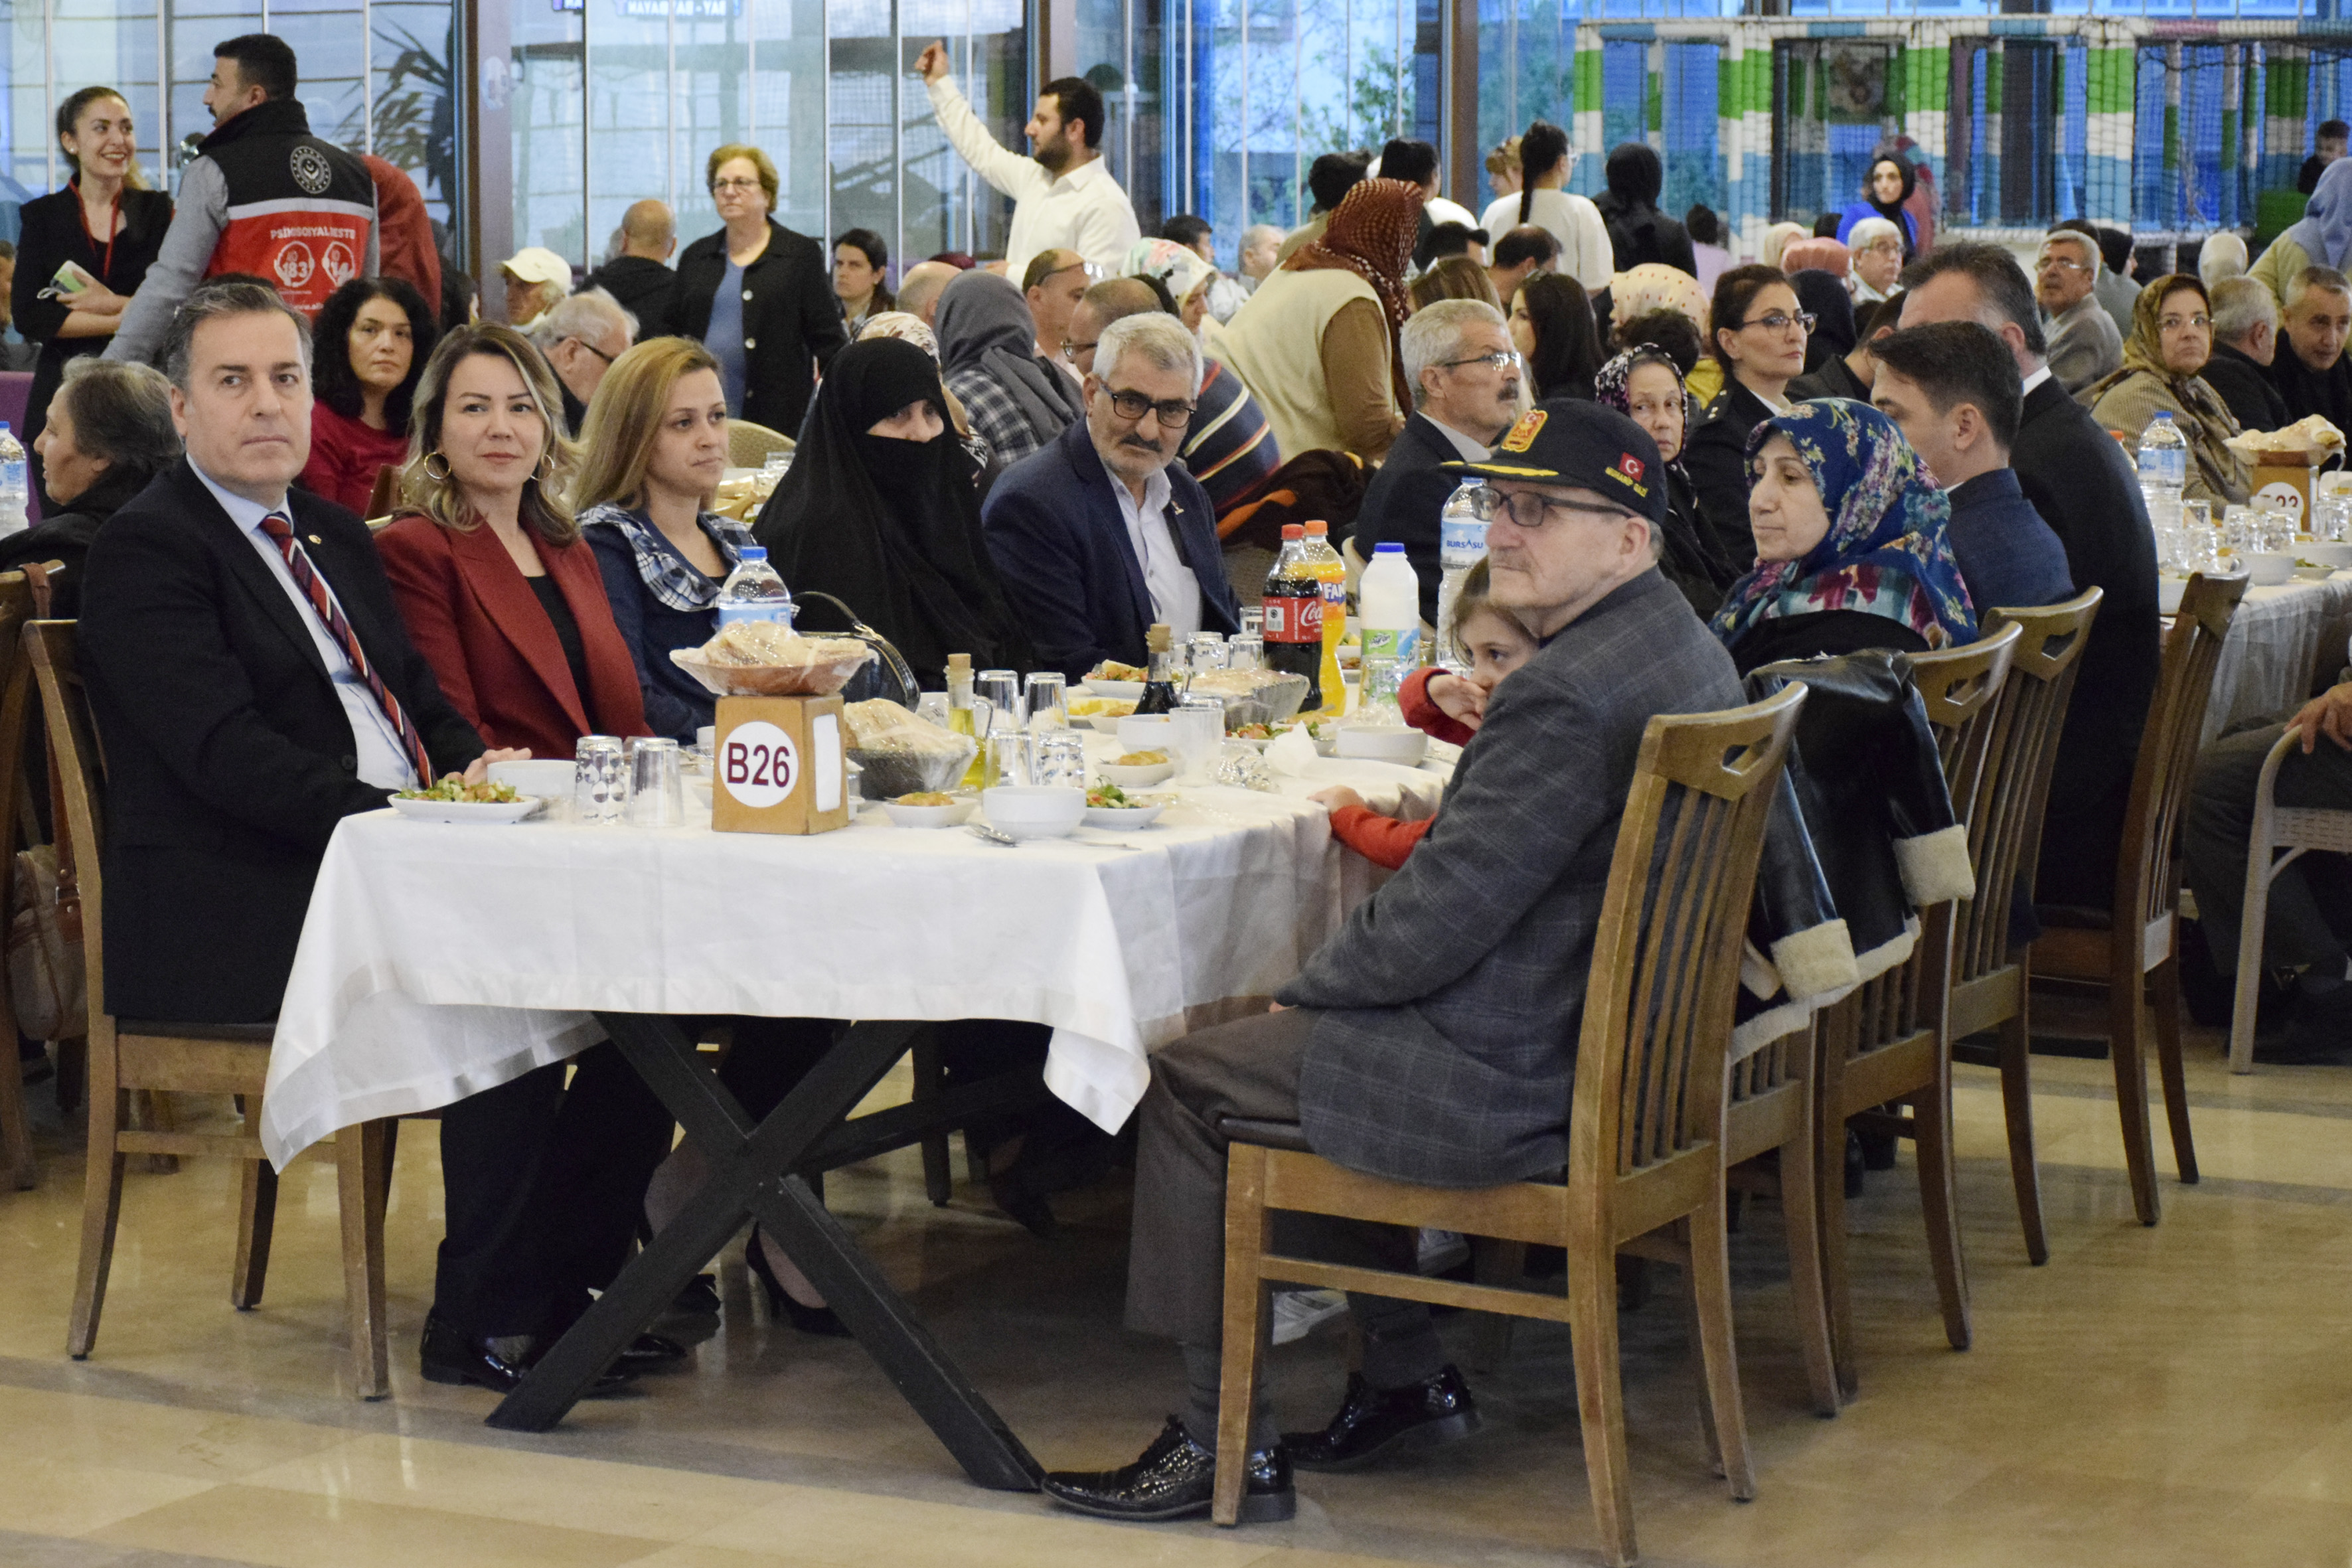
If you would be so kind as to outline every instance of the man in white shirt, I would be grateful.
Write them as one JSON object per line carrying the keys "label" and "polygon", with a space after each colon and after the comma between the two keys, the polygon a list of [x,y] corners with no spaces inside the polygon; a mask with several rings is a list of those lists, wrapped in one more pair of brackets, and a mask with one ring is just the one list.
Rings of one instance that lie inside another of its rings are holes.
{"label": "man in white shirt", "polygon": [[944,41],[929,45],[917,61],[940,128],[959,154],[988,183],[1016,200],[1006,255],[1006,276],[1019,280],[1038,251],[1066,247],[1109,273],[1117,270],[1129,247],[1142,237],[1131,203],[1100,159],[1105,114],[1102,98],[1094,86],[1077,78],[1056,79],[1043,89],[1025,130],[1034,151],[1027,159],[1001,146],[980,121],[950,77]]}

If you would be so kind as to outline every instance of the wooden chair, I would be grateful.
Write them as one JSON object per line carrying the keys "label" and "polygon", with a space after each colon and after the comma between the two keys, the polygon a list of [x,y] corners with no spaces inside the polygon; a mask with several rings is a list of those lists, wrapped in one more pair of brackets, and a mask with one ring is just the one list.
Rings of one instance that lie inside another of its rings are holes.
{"label": "wooden chair", "polygon": [[[25,573],[0,574],[0,889],[12,889],[22,787],[26,779],[26,746],[32,690],[29,669],[22,655],[22,628],[33,613],[33,591]],[[0,1065],[0,1178],[16,1190],[30,1189],[38,1182],[38,1166],[33,1152],[20,1066],[12,1045]],[[15,1013],[5,961],[0,963],[0,1016],[13,1040]]]}
{"label": "wooden chair", "polygon": [[[1969,821],[1970,852],[1977,877],[1977,896],[1955,910],[1948,1018],[1955,1060],[2000,1070],[2014,1186],[2029,1258],[2037,1266],[2048,1258],[2040,1199],[2032,1115],[2027,952],[2011,941],[2011,910],[2019,897],[2031,903],[2048,790],[2081,655],[2104,593],[2095,586],[2072,601],[2044,607],[1994,610],[1986,625],[2014,624],[2021,633],[1996,707],[1993,734]],[[1969,1046],[1969,1037],[1998,1027],[1998,1046],[1989,1048]]]}
{"label": "wooden chair", "polygon": [[[2253,1071],[2257,998],[2261,986],[2270,886],[2279,872],[2309,850],[2352,855],[2352,811],[2278,806],[2274,799],[2275,776],[2288,753],[2301,744],[2302,730],[2290,725],[2265,759],[2258,779],[2246,871],[2229,1050],[2231,1072],[2242,1075]],[[2272,853],[2279,848],[2288,852],[2273,861]]]}
{"label": "wooden chair", "polygon": [[[75,845],[89,992],[89,1130],[81,1245],[68,1343],[73,1359],[86,1359],[93,1347],[102,1310],[119,1216],[126,1155],[143,1152],[232,1157],[241,1163],[242,1179],[230,1300],[240,1310],[257,1306],[266,1279],[278,1179],[262,1153],[257,1134],[273,1030],[270,1025],[172,1024],[117,1019],[104,1011],[102,759],[77,667],[75,623],[35,620],[24,629],[60,779],[64,825]],[[387,1163],[383,1122],[340,1131],[334,1140],[352,1376],[361,1398],[380,1398],[389,1392],[383,1232]],[[138,1130],[123,1125],[125,1097],[137,1089],[240,1096],[245,1129],[234,1134]]]}
{"label": "wooden chair", "polygon": [[[1948,1341],[1956,1351],[1969,1348],[1971,1339],[1963,1255],[1958,1226],[1951,1137],[1950,1067],[1947,994],[1953,905],[1948,901],[1925,910],[1912,955],[1823,1012],[1817,1023],[1821,1046],[1815,1075],[1817,1159],[1814,1184],[1822,1206],[1822,1268],[1839,1391],[1849,1401],[1858,1393],[1843,1176],[1847,1122],[1890,1102],[1906,1102],[1912,1110],[1895,1128],[1914,1137],[1928,1252]],[[1992,715],[2021,631],[2008,626],[1969,646],[1911,657],[1912,676],[1934,730],[1956,813],[1965,828],[1993,732]]]}
{"label": "wooden chair", "polygon": [[730,467],[761,468],[771,453],[792,453],[796,447],[793,437],[751,421],[730,418],[728,422]]}
{"label": "wooden chair", "polygon": [[2176,931],[2179,880],[2175,851],[2177,829],[2189,788],[2219,655],[2247,584],[2245,577],[2191,577],[2163,648],[2159,675],[2133,774],[2110,910],[2042,907],[2042,932],[2032,946],[2032,975],[2105,988],[2109,1040],[2135,1213],[2143,1225],[2156,1225],[2161,1213],[2154,1173],[2143,1036],[2143,993],[2152,990],[2158,1061],[2177,1169],[2184,1184],[2198,1179],[2181,1058]]}
{"label": "wooden chair", "polygon": [[1817,1184],[1814,1080],[1819,1073],[1818,1021],[1729,1064],[1724,1139],[1727,1168],[1774,1156],[1790,1268],[1791,1303],[1816,1413],[1833,1417],[1843,1402],[1837,1380],[1824,1276],[1821,1201]]}
{"label": "wooden chair", "polygon": [[[1267,1325],[1267,1280],[1331,1287],[1565,1322],[1570,1329],[1588,1472],[1607,1560],[1621,1566],[1635,1560],[1618,1350],[1615,1259],[1621,1249],[1662,1258],[1687,1269],[1696,1300],[1705,1424],[1735,1499],[1754,1493],[1736,1363],[1725,1244],[1724,1084],[1740,950],[1770,801],[1804,693],[1794,685],[1764,702],[1723,713],[1655,717],[1648,723],[1618,836],[1588,981],[1571,1102],[1565,1184],[1530,1181],[1476,1190],[1423,1188],[1349,1171],[1309,1153],[1294,1125],[1230,1122],[1223,1365],[1214,1520],[1229,1526],[1239,1517],[1249,1418]],[[1565,1247],[1567,1292],[1503,1289],[1269,1254],[1272,1210],[1291,1210]]]}

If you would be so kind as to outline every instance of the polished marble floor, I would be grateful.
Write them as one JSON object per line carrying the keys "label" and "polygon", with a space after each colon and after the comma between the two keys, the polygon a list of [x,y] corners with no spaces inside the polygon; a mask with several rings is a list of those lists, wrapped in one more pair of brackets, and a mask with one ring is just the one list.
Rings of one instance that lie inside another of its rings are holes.
{"label": "polished marble floor", "polygon": [[[440,1197],[431,1128],[414,1123],[401,1147],[390,1229],[395,1396],[362,1405],[342,1389],[332,1166],[301,1163],[285,1184],[268,1300],[251,1314],[226,1307],[228,1170],[216,1163],[131,1179],[102,1338],[86,1363],[62,1355],[79,1207],[80,1156],[48,1107],[40,1188],[0,1194],[0,1564],[89,1568],[227,1563],[292,1568],[643,1564],[647,1568],[1155,1564],[1324,1568],[1375,1562],[1494,1567],[1596,1561],[1563,1332],[1523,1326],[1505,1363],[1472,1377],[1490,1420],[1480,1439],[1374,1474],[1303,1478],[1297,1521],[1244,1531],[1106,1526],[969,1485],[853,1343],[800,1337],[751,1303],[739,1257],[721,1268],[726,1323],[690,1365],[531,1437],[483,1426],[489,1395],[422,1384],[413,1352],[429,1289]],[[1810,1415],[1790,1333],[1778,1213],[1759,1204],[1735,1244],[1742,1367],[1760,1484],[1753,1504],[1732,1504],[1706,1472],[1673,1290],[1624,1317],[1635,1507],[1646,1561],[1662,1568],[2107,1568],[2344,1566],[2352,1544],[2352,1072],[2274,1068],[2232,1079],[2204,1037],[2189,1070],[2204,1184],[2166,1183],[2160,1227],[2132,1223],[2105,1063],[2042,1058],[2039,1106],[2053,1260],[2030,1268],[2019,1242],[1990,1075],[1962,1068],[1958,1149],[1977,1342],[1966,1355],[1944,1346],[1925,1261],[1907,1154],[1853,1209],[1864,1395],[1833,1422]],[[1117,1463],[1132,1457],[1179,1398],[1171,1354],[1120,1330],[1125,1198],[1116,1181],[1066,1204],[1064,1237],[1040,1244],[970,1193],[932,1210],[910,1154],[835,1176],[829,1197],[1008,1420],[1049,1467]],[[1288,1425],[1319,1423],[1335,1397],[1348,1346],[1336,1327],[1275,1355],[1276,1394]],[[1446,1331],[1466,1358],[1466,1321]]]}

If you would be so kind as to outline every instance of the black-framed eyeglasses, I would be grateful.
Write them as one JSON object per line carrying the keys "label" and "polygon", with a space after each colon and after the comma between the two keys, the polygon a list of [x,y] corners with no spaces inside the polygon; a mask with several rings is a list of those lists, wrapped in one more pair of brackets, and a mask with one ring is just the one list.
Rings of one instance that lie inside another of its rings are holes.
{"label": "black-framed eyeglasses", "polygon": [[563,341],[573,342],[585,349],[609,367],[614,363],[616,356],[607,354],[585,339],[575,335]]}
{"label": "black-framed eyeglasses", "polygon": [[1066,361],[1076,363],[1080,353],[1092,351],[1097,347],[1099,340],[1080,342],[1066,339],[1060,342],[1060,353]]}
{"label": "black-framed eyeglasses", "polygon": [[1139,422],[1148,411],[1155,413],[1161,428],[1175,430],[1185,428],[1196,411],[1196,405],[1180,399],[1152,400],[1137,392],[1106,389],[1114,411],[1120,418]]}
{"label": "black-framed eyeglasses", "polygon": [[1549,497],[1534,490],[1507,491],[1490,489],[1491,500],[1490,520],[1507,520],[1526,532],[1540,531],[1559,514],[1575,517],[1611,520],[1627,520],[1639,514],[1620,507]]}
{"label": "black-framed eyeglasses", "polygon": [[1505,350],[1446,362],[1439,362],[1439,368],[1453,368],[1476,364],[1486,364],[1499,372],[1518,368],[1523,364],[1522,357],[1516,350]]}
{"label": "black-framed eyeglasses", "polygon": [[1750,319],[1741,323],[1740,330],[1756,327],[1760,327],[1775,334],[1783,333],[1792,325],[1808,335],[1814,330],[1819,317],[1813,312],[1801,310],[1792,316],[1776,310],[1760,317]]}

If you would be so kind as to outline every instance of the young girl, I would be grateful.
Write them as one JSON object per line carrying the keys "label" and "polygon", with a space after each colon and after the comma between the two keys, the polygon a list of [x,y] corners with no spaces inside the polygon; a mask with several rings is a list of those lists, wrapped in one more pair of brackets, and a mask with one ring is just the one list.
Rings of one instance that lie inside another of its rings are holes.
{"label": "young girl", "polygon": [[[1465,679],[1434,668],[1416,671],[1400,689],[1400,707],[1407,722],[1440,740],[1465,744],[1479,726],[1486,702],[1497,684],[1533,656],[1538,646],[1513,616],[1490,600],[1488,567],[1483,559],[1465,575],[1456,605],[1455,637],[1459,651],[1472,662],[1473,671]],[[1370,812],[1354,790],[1337,785],[1308,797],[1330,811],[1333,835],[1369,859],[1390,869],[1397,869],[1433,824],[1434,816],[1409,822]],[[1455,710],[1451,712],[1430,696],[1430,688],[1439,679],[1460,682],[1459,693],[1442,693]]]}

